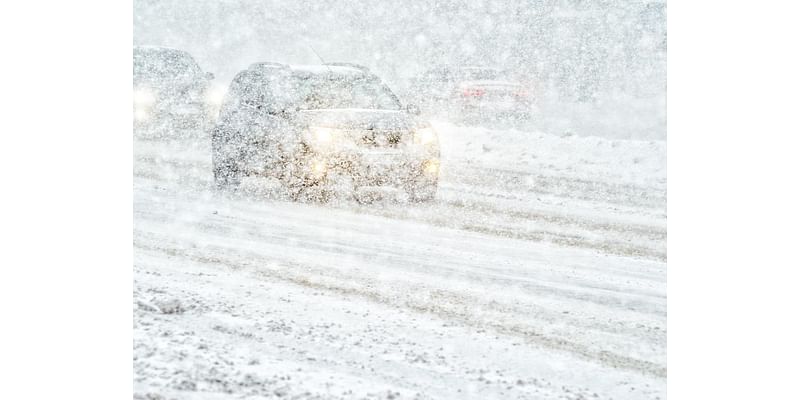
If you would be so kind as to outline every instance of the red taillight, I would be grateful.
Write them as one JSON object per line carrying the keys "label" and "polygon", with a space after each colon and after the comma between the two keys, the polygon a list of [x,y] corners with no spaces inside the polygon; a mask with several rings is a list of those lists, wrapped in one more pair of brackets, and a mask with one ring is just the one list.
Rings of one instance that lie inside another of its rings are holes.
{"label": "red taillight", "polygon": [[486,91],[484,89],[472,88],[466,88],[462,93],[463,96],[468,97],[479,97],[484,95]]}
{"label": "red taillight", "polygon": [[519,90],[514,93],[515,97],[521,98],[525,98],[528,97],[528,92],[525,90]]}

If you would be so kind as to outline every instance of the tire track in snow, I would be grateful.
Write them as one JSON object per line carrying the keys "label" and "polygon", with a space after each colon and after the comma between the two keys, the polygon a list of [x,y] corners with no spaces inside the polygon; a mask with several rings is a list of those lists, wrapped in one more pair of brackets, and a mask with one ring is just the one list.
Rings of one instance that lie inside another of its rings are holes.
{"label": "tire track in snow", "polygon": [[[444,227],[497,236],[539,242],[551,243],[567,247],[592,249],[606,254],[645,258],[666,262],[666,248],[652,248],[666,240],[666,231],[653,227],[638,225],[625,225],[609,222],[599,222],[586,218],[548,214],[531,210],[517,210],[492,206],[490,202],[469,202],[462,200],[439,199],[431,205],[443,207],[445,213],[434,207],[424,214],[410,213],[403,209],[380,208],[349,203],[345,207],[335,204],[327,205],[340,209],[345,209],[359,213],[427,223],[439,227]],[[140,158],[139,160],[148,163],[153,162],[152,169],[140,169],[133,174],[137,177],[179,182],[185,187],[191,187],[198,191],[212,191],[210,180],[191,175],[182,175],[173,171],[184,171],[192,166],[194,171],[200,170],[193,162],[163,162],[154,158]],[[542,229],[521,229],[517,226],[491,226],[484,221],[496,221],[495,216],[548,223],[559,227],[561,231]],[[169,166],[171,173],[157,172],[162,164]],[[425,206],[403,205],[403,207],[414,207],[414,211],[425,210]],[[631,241],[631,237],[639,240],[644,239],[651,243],[643,244]],[[587,238],[586,233],[601,237],[601,240]],[[616,234],[617,238],[607,239],[608,233]],[[623,232],[628,237],[619,237]]]}
{"label": "tire track in snow", "polygon": [[[340,295],[357,297],[371,301],[426,314],[430,314],[477,329],[490,329],[496,333],[518,337],[529,343],[551,349],[570,353],[587,360],[597,362],[608,367],[624,369],[660,378],[666,378],[666,367],[657,363],[635,358],[605,350],[599,350],[590,345],[571,341],[564,338],[545,335],[534,327],[506,320],[488,319],[485,312],[479,316],[470,312],[471,306],[476,304],[476,298],[469,299],[460,293],[440,289],[426,293],[427,297],[426,301],[417,300],[412,297],[397,297],[391,292],[381,291],[376,283],[364,282],[364,277],[359,278],[361,282],[355,284],[352,276],[333,279],[310,269],[308,265],[295,264],[283,259],[276,259],[253,253],[241,254],[231,257],[224,248],[218,248],[205,255],[199,248],[191,249],[174,246],[143,243],[141,240],[134,240],[134,246],[143,250],[158,251],[170,256],[184,258],[200,263],[225,266],[239,270],[249,270],[264,278],[270,278]],[[268,265],[278,266],[278,269],[267,268]],[[304,274],[300,271],[306,271],[311,273]],[[222,258],[221,254],[229,255]]]}

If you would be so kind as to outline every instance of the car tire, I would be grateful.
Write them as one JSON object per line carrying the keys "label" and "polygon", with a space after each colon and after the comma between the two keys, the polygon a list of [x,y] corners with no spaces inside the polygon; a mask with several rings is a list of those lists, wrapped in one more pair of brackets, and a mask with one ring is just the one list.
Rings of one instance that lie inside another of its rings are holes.
{"label": "car tire", "polygon": [[224,160],[216,161],[215,159],[213,167],[214,183],[216,188],[221,189],[231,189],[237,187],[241,182],[241,175],[234,165],[234,163],[230,160]]}
{"label": "car tire", "polygon": [[214,183],[216,188],[221,189],[228,189],[233,188],[239,185],[241,181],[241,174],[237,167],[235,160],[224,154],[221,148],[224,142],[222,131],[218,128],[214,128],[211,133],[212,155],[212,164]]}

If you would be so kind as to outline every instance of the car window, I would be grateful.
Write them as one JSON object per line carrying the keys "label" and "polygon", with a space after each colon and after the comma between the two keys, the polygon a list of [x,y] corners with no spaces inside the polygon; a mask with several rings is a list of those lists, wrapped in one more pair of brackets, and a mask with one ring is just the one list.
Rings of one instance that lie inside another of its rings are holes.
{"label": "car window", "polygon": [[389,88],[377,80],[367,79],[311,79],[300,80],[295,90],[298,96],[300,109],[326,109],[349,108],[380,109],[396,110],[401,108],[399,101]]}
{"label": "car window", "polygon": [[134,79],[142,79],[146,80],[161,79],[169,79],[198,76],[202,71],[195,61],[188,53],[177,51],[170,51],[149,49],[134,51],[133,57],[133,73]]}
{"label": "car window", "polygon": [[284,74],[279,74],[260,71],[254,71],[248,70],[240,73],[234,78],[228,92],[240,102],[247,105],[266,107],[276,109],[281,109],[286,108],[295,101],[292,85],[291,78]]}

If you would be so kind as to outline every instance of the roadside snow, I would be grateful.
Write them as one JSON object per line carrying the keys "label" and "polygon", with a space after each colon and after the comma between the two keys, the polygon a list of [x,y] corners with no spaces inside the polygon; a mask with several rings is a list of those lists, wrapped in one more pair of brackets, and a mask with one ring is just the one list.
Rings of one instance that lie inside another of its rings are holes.
{"label": "roadside snow", "polygon": [[567,176],[593,182],[600,182],[637,185],[664,190],[666,186],[666,142],[661,140],[652,141],[636,140],[619,140],[588,136],[558,136],[543,132],[512,129],[505,130],[456,125],[446,122],[437,122],[433,125],[441,137],[443,158],[453,163],[495,169],[499,171],[509,170],[535,173],[541,175]]}

